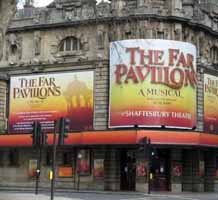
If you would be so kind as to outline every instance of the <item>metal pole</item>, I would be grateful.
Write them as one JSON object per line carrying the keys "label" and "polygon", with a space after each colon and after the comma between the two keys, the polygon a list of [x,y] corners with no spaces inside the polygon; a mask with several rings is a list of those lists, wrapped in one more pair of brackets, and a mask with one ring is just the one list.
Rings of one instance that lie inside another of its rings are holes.
{"label": "metal pole", "polygon": [[80,190],[80,165],[82,157],[82,154],[79,153],[77,156],[78,162],[79,160],[79,165],[77,166],[78,170],[77,168],[78,176],[78,184],[77,182],[78,186],[77,184],[77,190]]}
{"label": "metal pole", "polygon": [[51,186],[51,200],[55,199],[54,198],[55,182],[55,177],[56,161],[56,127],[58,123],[57,122],[57,121],[54,122],[54,126],[53,141],[53,152],[52,167],[52,171]]}
{"label": "metal pole", "polygon": [[37,161],[36,177],[35,194],[38,195],[39,183],[40,179],[41,167],[42,153],[42,148],[40,143],[39,148],[39,155]]}
{"label": "metal pole", "polygon": [[80,188],[80,169],[78,172],[78,182],[77,189],[79,192]]}
{"label": "metal pole", "polygon": [[150,194],[150,150],[151,142],[150,138],[148,138],[147,153],[148,167],[148,194]]}

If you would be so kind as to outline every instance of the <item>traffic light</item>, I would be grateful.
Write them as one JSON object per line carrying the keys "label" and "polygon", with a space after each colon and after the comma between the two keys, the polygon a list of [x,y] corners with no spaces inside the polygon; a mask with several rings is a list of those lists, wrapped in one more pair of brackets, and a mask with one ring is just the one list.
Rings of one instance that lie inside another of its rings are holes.
{"label": "traffic light", "polygon": [[70,127],[69,124],[70,123],[69,119],[65,118],[60,118],[59,125],[59,137],[58,144],[60,145],[64,145],[64,138],[68,137],[69,127]]}
{"label": "traffic light", "polygon": [[40,145],[40,141],[41,127],[40,123],[36,121],[33,122],[33,126],[32,137],[33,145],[36,146]]}
{"label": "traffic light", "polygon": [[141,139],[140,144],[140,150],[143,150],[144,152],[144,154],[146,158],[150,158],[151,143],[150,138],[145,137]]}
{"label": "traffic light", "polygon": [[44,146],[48,144],[48,141],[47,143],[48,138],[47,134],[42,132],[41,135],[41,144]]}

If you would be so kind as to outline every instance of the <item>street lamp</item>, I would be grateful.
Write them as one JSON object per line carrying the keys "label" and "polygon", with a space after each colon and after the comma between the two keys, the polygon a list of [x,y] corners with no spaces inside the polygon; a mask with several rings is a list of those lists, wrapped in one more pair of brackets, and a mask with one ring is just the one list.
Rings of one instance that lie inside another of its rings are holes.
{"label": "street lamp", "polygon": [[77,188],[79,191],[80,185],[80,167],[82,156],[81,152],[80,154],[79,152],[77,156],[78,160],[78,164],[79,163],[77,167],[79,168],[77,170],[78,174],[78,179]]}

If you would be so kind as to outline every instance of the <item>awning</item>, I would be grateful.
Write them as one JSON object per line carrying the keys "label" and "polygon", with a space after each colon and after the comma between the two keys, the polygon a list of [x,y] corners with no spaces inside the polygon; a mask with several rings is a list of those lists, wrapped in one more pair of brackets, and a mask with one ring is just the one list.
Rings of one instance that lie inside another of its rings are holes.
{"label": "awning", "polygon": [[[106,131],[97,131],[77,132],[69,133],[67,138],[65,138],[65,145],[107,145],[138,144],[142,138],[147,137],[151,139],[151,144],[175,145],[182,145],[201,146],[205,146],[218,147],[218,135],[215,135],[206,133],[187,131],[175,131],[145,130],[110,130]],[[21,134],[17,135],[11,134],[4,135],[0,135],[0,147],[25,147],[32,146],[32,138],[31,134]],[[48,134],[48,144],[52,146],[53,140],[53,134]]]}

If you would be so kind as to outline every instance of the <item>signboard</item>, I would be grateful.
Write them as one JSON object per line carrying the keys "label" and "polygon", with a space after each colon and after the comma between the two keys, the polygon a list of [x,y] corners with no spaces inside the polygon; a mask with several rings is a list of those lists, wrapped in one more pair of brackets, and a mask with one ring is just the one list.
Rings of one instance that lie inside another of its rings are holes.
{"label": "signboard", "polygon": [[186,128],[190,129],[196,126],[196,86],[197,82],[196,73],[196,48],[191,44],[182,42],[166,40],[146,40],[141,39],[137,40],[124,40],[111,43],[110,50],[110,107],[109,128],[117,127],[138,126],[167,127]]}
{"label": "signboard", "polygon": [[85,176],[90,175],[91,171],[91,167],[90,163],[91,165],[90,156],[90,150],[86,149],[82,149],[78,151],[77,158],[77,171],[80,175],[84,175]]}
{"label": "signboard", "polygon": [[28,133],[32,131],[32,125],[34,121],[40,121],[43,132],[48,132],[53,131],[54,121],[62,117],[70,119],[70,130],[86,130],[93,129],[93,85],[94,71],[81,71],[79,72],[68,72],[43,74],[20,76],[13,76],[10,80],[10,103],[9,126],[9,131],[15,133]]}
{"label": "signboard", "polygon": [[33,159],[29,160],[29,167],[28,171],[29,177],[35,177],[36,176],[37,164],[37,160]]}
{"label": "signboard", "polygon": [[214,75],[204,74],[204,130],[205,132],[216,133],[218,132],[218,105],[217,107],[218,101],[218,77],[212,76]]}
{"label": "signboard", "polygon": [[104,159],[95,159],[94,162],[94,175],[95,179],[103,179],[104,177]]}
{"label": "signboard", "polygon": [[73,168],[72,167],[60,166],[58,169],[58,177],[72,177],[73,175]]}
{"label": "signboard", "polygon": [[145,160],[144,162],[142,161],[141,161],[137,163],[136,169],[136,173],[137,177],[143,177],[147,176],[147,168],[148,164]]}

